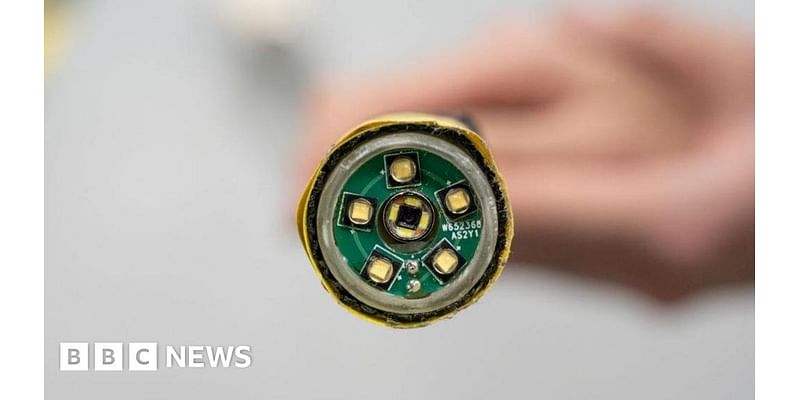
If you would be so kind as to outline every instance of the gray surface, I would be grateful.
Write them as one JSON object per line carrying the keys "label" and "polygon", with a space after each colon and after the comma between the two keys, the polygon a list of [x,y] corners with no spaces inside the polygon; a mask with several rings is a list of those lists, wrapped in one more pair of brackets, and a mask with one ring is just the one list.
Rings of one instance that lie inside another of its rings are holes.
{"label": "gray surface", "polygon": [[[80,2],[73,47],[60,70],[46,84],[45,256],[46,390],[48,398],[90,399],[193,398],[398,398],[446,398],[663,399],[752,399],[754,390],[754,308],[751,288],[712,292],[677,307],[663,308],[620,289],[514,264],[481,302],[453,319],[422,330],[393,331],[362,322],[336,306],[320,287],[296,239],[291,225],[293,140],[300,128],[297,92],[307,72],[371,70],[458,42],[478,23],[506,8],[488,0],[467,7],[460,2],[324,2],[319,22],[292,55],[257,55],[248,45],[227,35],[215,15],[215,3],[147,1]],[[67,373],[58,371],[58,341],[156,341],[162,344],[250,344],[253,348],[253,365],[247,369],[162,369],[155,373]],[[751,30],[753,2],[720,0],[691,4],[705,15],[739,20]]]}

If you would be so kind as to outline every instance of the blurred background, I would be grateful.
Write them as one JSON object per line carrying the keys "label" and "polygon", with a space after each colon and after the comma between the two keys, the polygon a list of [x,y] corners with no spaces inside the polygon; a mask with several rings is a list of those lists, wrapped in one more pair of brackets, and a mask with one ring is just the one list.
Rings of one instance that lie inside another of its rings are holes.
{"label": "blurred background", "polygon": [[[296,200],[296,155],[303,129],[304,90],[322,77],[396,69],[467,40],[494,17],[514,14],[547,15],[565,5],[554,1],[320,1],[308,0],[102,1],[46,1],[45,178],[45,380],[47,397],[69,399],[212,398],[347,399],[379,396],[383,398],[714,399],[752,398],[754,394],[754,309],[752,285],[717,288],[677,303],[663,304],[632,290],[552,270],[511,263],[495,287],[478,303],[451,320],[418,330],[395,331],[365,323],[338,307],[321,288],[295,235],[291,211]],[[155,373],[66,373],[58,371],[58,342],[155,341],[162,345],[252,345],[253,366],[246,369],[162,369]],[[702,18],[753,30],[753,2],[735,0],[671,1],[668,7]],[[591,1],[592,8],[622,8],[641,1]]]}

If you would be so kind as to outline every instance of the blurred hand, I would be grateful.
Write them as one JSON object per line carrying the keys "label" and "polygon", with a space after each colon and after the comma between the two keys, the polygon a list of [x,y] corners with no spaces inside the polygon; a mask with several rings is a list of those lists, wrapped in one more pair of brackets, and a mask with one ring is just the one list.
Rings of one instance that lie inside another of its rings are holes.
{"label": "blurred hand", "polygon": [[465,112],[475,121],[480,133],[487,139],[508,186],[516,223],[512,260],[533,262],[615,281],[638,288],[663,300],[676,298],[704,287],[726,282],[752,280],[754,271],[754,47],[751,34],[735,33],[645,11],[593,19],[570,14],[535,28],[525,24],[507,23],[457,52],[431,55],[424,64],[372,79],[327,82],[313,92],[309,112],[310,128],[302,160],[304,181],[332,143],[356,124],[374,115],[389,112]]}

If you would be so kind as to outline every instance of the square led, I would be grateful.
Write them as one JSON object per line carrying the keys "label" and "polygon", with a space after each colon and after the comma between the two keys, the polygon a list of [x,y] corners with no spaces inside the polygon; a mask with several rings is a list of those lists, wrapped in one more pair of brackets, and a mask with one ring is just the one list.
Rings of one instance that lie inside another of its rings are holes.
{"label": "square led", "polygon": [[434,254],[432,263],[437,272],[441,274],[451,274],[455,270],[458,265],[458,258],[454,251],[448,247],[440,249]]}
{"label": "square led", "polygon": [[369,231],[373,228],[377,207],[377,201],[373,198],[352,193],[344,192],[342,198],[337,225],[348,228],[363,231]]}
{"label": "square led", "polygon": [[401,269],[402,260],[397,260],[391,253],[376,246],[367,257],[361,270],[360,274],[362,278],[371,284],[385,290],[389,289]]}
{"label": "square led", "polygon": [[406,183],[410,181],[415,177],[417,169],[415,163],[408,157],[401,156],[394,159],[389,167],[390,175],[394,180],[400,183]]}
{"label": "square led", "polygon": [[367,267],[367,272],[368,276],[373,282],[381,284],[387,283],[390,279],[392,275],[393,269],[391,262],[389,260],[382,258],[373,258]]}
{"label": "square led", "polygon": [[365,225],[370,221],[372,217],[373,209],[371,204],[368,200],[361,198],[357,198],[350,202],[348,209],[348,217],[351,222],[358,225]]}
{"label": "square led", "polygon": [[384,156],[384,167],[386,183],[387,188],[396,188],[417,186],[421,184],[421,177],[422,173],[418,153],[413,151],[406,151],[392,154],[388,154]]}
{"label": "square led", "polygon": [[469,207],[471,202],[469,194],[464,188],[458,187],[448,190],[448,191],[445,197],[445,202],[448,209],[451,213],[456,214],[461,214],[465,212]]}
{"label": "square led", "polygon": [[438,280],[442,283],[446,283],[451,279],[456,276],[459,271],[465,267],[467,261],[451,243],[447,239],[443,239],[426,255],[423,258],[423,262]]}
{"label": "square led", "polygon": [[478,203],[469,184],[464,179],[437,191],[435,194],[448,220],[457,220],[473,213],[478,210]]}

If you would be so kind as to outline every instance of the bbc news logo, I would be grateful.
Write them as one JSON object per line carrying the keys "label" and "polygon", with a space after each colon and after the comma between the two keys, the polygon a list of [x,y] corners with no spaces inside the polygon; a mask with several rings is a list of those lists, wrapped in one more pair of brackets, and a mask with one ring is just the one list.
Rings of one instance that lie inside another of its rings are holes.
{"label": "bbc news logo", "polygon": [[[248,368],[252,362],[250,346],[245,345],[233,346],[172,346],[168,345],[163,348],[163,359],[159,359],[159,345],[154,342],[130,342],[125,346],[120,342],[96,342],[91,346],[92,354],[90,354],[90,344],[86,342],[61,342],[60,347],[60,371],[89,371],[91,362],[91,369],[95,371],[123,371],[124,358],[127,354],[127,371],[158,371],[160,360],[165,368]],[[127,347],[127,352],[122,351]]]}

